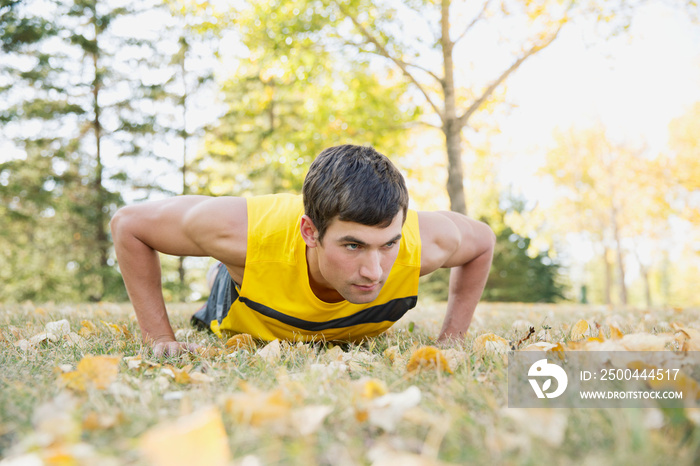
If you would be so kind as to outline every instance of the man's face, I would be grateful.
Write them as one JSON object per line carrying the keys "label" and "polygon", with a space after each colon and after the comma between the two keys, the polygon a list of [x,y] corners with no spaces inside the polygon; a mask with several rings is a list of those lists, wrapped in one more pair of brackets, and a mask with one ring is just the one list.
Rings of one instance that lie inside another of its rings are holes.
{"label": "man's face", "polygon": [[319,277],[315,277],[317,284],[328,289],[334,289],[343,298],[352,303],[359,304],[368,303],[376,299],[387,278],[398,255],[404,213],[400,210],[389,226],[385,228],[364,225],[335,219],[328,227],[322,241],[314,248]]}

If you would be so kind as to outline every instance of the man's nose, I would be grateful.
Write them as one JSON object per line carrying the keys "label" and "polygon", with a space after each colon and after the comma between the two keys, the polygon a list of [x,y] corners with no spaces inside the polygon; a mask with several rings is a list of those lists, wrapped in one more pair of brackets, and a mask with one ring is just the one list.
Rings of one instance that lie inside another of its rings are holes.
{"label": "man's nose", "polygon": [[377,250],[368,252],[360,270],[360,275],[364,278],[372,281],[373,282],[377,282],[381,279],[382,275],[381,259],[380,254]]}

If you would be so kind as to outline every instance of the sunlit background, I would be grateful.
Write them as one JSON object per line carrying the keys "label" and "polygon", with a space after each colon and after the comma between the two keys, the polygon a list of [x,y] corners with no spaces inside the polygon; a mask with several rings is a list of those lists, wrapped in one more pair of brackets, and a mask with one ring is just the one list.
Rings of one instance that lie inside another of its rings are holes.
{"label": "sunlit background", "polygon": [[[0,301],[126,300],[106,224],[120,205],[183,194],[240,195],[298,191],[309,163],[322,148],[341,143],[371,144],[394,161],[406,175],[414,209],[454,209],[489,223],[500,237],[485,300],[538,302],[569,301],[651,308],[700,306],[696,283],[700,280],[700,29],[694,1],[511,0],[467,2],[328,0],[134,3],[114,0],[2,2],[0,73]],[[163,258],[164,287],[167,300],[196,300],[207,294],[203,281],[208,260]],[[422,283],[425,294],[444,299],[447,274],[436,274]],[[456,170],[455,157],[463,166],[448,190],[448,170]]]}

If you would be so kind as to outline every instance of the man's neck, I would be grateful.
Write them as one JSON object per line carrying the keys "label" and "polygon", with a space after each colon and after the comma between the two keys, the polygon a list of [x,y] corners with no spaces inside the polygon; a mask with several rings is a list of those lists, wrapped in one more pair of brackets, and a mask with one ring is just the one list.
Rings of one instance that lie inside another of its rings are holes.
{"label": "man's neck", "polygon": [[338,291],[325,281],[318,267],[318,262],[315,249],[306,247],[307,274],[308,273],[310,287],[315,296],[322,301],[329,303],[335,303],[343,301],[344,299]]}

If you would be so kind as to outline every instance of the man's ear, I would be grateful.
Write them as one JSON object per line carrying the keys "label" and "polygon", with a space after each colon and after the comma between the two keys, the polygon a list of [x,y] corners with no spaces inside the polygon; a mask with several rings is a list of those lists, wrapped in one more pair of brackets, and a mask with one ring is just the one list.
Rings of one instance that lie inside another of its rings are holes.
{"label": "man's ear", "polygon": [[318,240],[318,230],[308,215],[303,215],[301,219],[300,227],[300,231],[303,238],[307,246],[308,247],[313,248],[317,247],[320,243]]}

